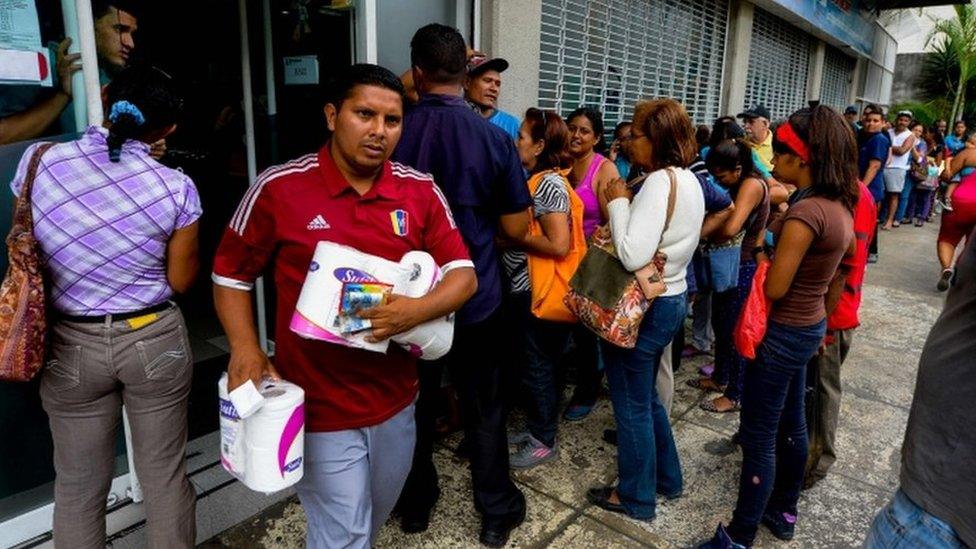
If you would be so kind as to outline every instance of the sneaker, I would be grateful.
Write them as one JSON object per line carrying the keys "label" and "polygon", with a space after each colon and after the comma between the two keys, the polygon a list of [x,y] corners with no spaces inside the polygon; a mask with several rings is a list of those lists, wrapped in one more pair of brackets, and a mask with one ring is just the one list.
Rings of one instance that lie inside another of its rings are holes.
{"label": "sneaker", "polygon": [[720,524],[716,530],[714,537],[707,541],[697,545],[695,549],[747,549],[744,545],[734,542],[725,529],[724,525]]}
{"label": "sneaker", "polygon": [[943,271],[938,282],[937,287],[938,291],[943,292],[949,288],[954,272],[955,271],[951,268],[943,270]]}
{"label": "sneaker", "polygon": [[555,459],[558,455],[558,451],[556,446],[551,448],[536,439],[530,434],[527,439],[520,444],[516,452],[510,455],[510,466],[514,469],[527,469]]}
{"label": "sneaker", "polygon": [[788,541],[792,540],[795,534],[795,525],[797,520],[797,516],[784,512],[771,512],[767,511],[762,517],[761,521],[777,539]]}
{"label": "sneaker", "polygon": [[521,431],[519,432],[512,432],[508,433],[507,438],[508,445],[515,446],[520,445],[529,439],[532,438],[530,433],[527,431]]}
{"label": "sneaker", "polygon": [[575,404],[570,404],[566,409],[563,414],[564,419],[571,422],[581,421],[587,417],[593,409],[593,405]]}

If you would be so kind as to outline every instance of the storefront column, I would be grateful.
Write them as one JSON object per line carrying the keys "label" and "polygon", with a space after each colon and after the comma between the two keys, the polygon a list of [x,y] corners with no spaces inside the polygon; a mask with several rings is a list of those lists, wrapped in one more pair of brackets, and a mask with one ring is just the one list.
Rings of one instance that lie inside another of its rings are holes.
{"label": "storefront column", "polygon": [[733,116],[743,109],[745,102],[745,96],[751,44],[754,10],[754,5],[746,0],[731,0],[730,5],[729,28],[724,66],[723,88],[720,111]]}
{"label": "storefront column", "polygon": [[816,40],[811,49],[809,72],[807,81],[808,85],[807,94],[809,100],[820,100],[825,60],[826,48],[826,44],[821,40]]}
{"label": "storefront column", "polygon": [[848,104],[856,104],[863,95],[863,75],[867,65],[867,61],[865,58],[858,56],[854,69],[851,75],[851,83],[848,96]]}
{"label": "storefront column", "polygon": [[500,57],[510,61],[509,69],[503,73],[499,107],[519,118],[528,108],[538,105],[539,83],[539,69],[542,4],[541,0],[482,0],[480,16],[483,24],[480,30],[482,50],[490,57]]}

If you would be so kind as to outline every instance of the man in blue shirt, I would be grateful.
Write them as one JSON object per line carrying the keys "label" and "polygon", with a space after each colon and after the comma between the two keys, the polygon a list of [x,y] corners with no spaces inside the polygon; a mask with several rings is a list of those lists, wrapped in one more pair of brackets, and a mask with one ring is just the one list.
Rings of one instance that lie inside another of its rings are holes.
{"label": "man in blue shirt", "polygon": [[[885,188],[883,176],[883,167],[887,161],[891,144],[887,134],[884,130],[884,119],[883,112],[879,106],[869,103],[862,112],[862,128],[857,135],[857,140],[859,149],[858,160],[859,176],[862,182],[869,188],[876,203],[880,205],[885,195]],[[869,263],[877,262],[878,252],[877,226],[869,250]],[[881,208],[877,208],[880,216]]]}
{"label": "man in blue shirt", "polygon": [[470,102],[483,117],[506,132],[513,140],[517,139],[521,121],[516,117],[497,108],[497,103],[501,86],[501,75],[510,65],[505,59],[499,58],[488,59],[484,56],[476,55],[469,60],[467,75],[464,85],[466,100]]}
{"label": "man in blue shirt", "polygon": [[419,365],[420,394],[417,406],[417,442],[412,469],[398,503],[404,532],[426,531],[431,511],[439,496],[436,471],[432,459],[435,416],[442,366],[449,369],[461,405],[465,434],[469,446],[475,507],[483,517],[480,542],[491,547],[503,547],[512,531],[525,517],[525,497],[510,479],[502,375],[505,329],[501,316],[502,281],[495,241],[499,231],[506,237],[520,242],[528,232],[530,197],[518,153],[510,136],[494,125],[488,124],[465,103],[462,93],[466,64],[466,48],[462,37],[454,28],[432,23],[418,30],[411,42],[412,77],[421,99],[404,117],[402,137],[392,159],[432,175],[441,187],[474,262],[478,283],[477,292],[456,315],[454,344],[450,353],[441,360]]}

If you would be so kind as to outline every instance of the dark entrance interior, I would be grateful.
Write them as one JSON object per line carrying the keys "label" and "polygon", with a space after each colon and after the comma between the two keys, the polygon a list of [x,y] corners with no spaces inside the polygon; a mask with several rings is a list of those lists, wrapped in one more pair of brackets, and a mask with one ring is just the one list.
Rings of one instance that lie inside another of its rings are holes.
{"label": "dark entrance interior", "polygon": [[[168,152],[161,162],[181,169],[195,181],[205,213],[200,222],[201,268],[199,279],[190,292],[177,298],[187,320],[195,361],[194,384],[190,399],[190,439],[196,438],[218,429],[215,383],[227,365],[227,347],[213,307],[210,277],[213,256],[224,229],[248,185],[242,86],[238,2],[234,0],[195,1],[175,0],[164,2],[141,2],[133,63],[151,63],[168,72],[181,83],[186,100],[186,111],[177,131],[168,140]],[[314,56],[318,59],[320,80],[323,84],[336,68],[349,64],[352,57],[352,10],[332,8],[330,0],[313,1],[271,0],[271,19],[277,114],[270,117],[265,73],[264,24],[261,2],[247,0],[258,172],[272,164],[317,150],[325,140],[321,84],[285,85],[281,59],[286,56]],[[28,384],[0,384],[0,439],[9,442],[0,448],[0,522],[53,500],[52,450],[46,416],[42,410],[36,381]],[[37,0],[44,41],[60,41],[64,32],[59,0]],[[20,153],[14,145],[0,149],[0,173],[12,172]],[[118,474],[126,470],[120,422]],[[273,310],[273,282],[267,276],[268,311]],[[7,212],[11,205],[4,199],[0,204]]]}

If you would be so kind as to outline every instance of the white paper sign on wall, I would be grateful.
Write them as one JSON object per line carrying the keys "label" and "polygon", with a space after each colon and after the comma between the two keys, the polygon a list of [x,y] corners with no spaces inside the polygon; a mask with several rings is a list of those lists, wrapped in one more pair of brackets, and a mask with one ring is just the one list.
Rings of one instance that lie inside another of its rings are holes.
{"label": "white paper sign on wall", "polygon": [[319,83],[319,68],[317,56],[313,55],[307,55],[305,56],[292,56],[283,58],[284,68],[284,85],[313,85]]}

